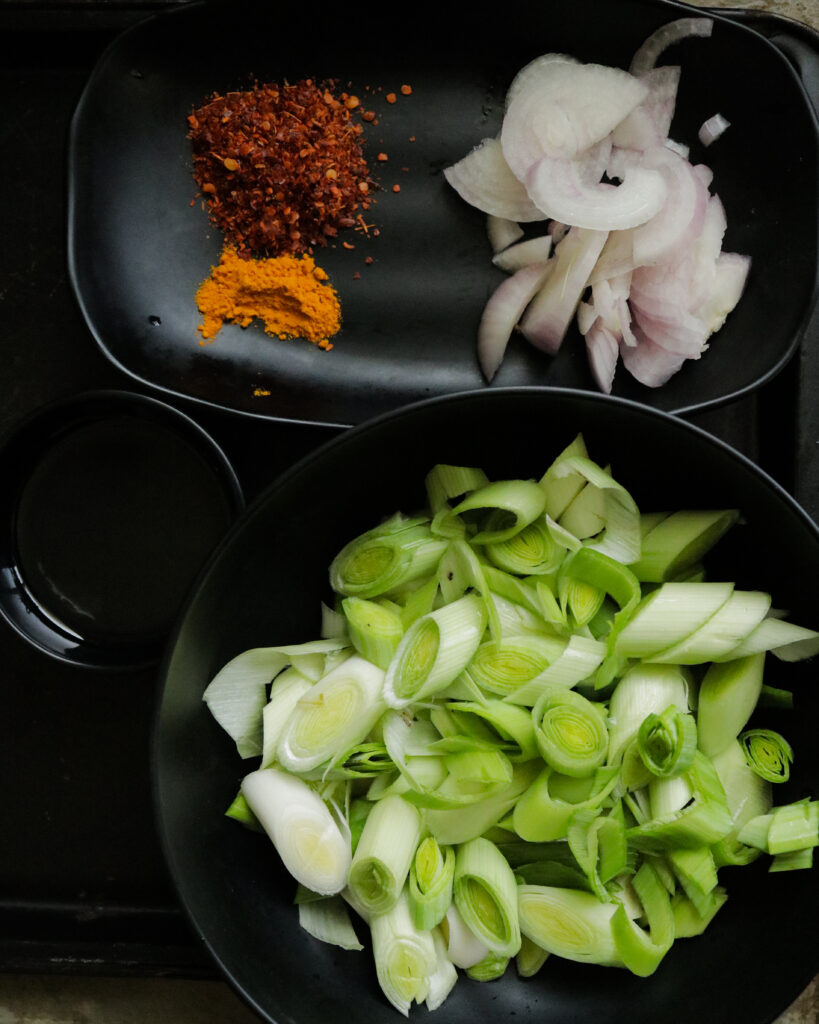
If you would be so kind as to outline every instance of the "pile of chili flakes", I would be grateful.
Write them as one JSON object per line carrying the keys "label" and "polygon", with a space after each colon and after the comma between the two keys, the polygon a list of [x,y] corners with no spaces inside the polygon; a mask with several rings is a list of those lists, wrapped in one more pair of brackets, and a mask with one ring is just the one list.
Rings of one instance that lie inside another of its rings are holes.
{"label": "pile of chili flakes", "polygon": [[308,78],[293,84],[255,84],[251,90],[214,94],[188,117],[189,135],[193,150],[194,178],[208,206],[211,219],[241,255],[265,254],[304,253],[337,237],[339,229],[354,227],[359,210],[368,210],[376,184],[370,176],[363,149],[363,127],[352,119],[359,100],[343,93],[339,99],[333,94],[334,82],[318,83]]}

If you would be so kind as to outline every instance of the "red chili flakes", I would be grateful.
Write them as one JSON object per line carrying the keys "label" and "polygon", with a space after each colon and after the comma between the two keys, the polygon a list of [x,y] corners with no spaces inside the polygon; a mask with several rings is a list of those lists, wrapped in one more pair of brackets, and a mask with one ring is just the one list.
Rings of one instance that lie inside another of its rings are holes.
{"label": "red chili flakes", "polygon": [[397,193],[401,191],[401,186],[398,184],[394,184],[392,187],[392,192]]}
{"label": "red chili flakes", "polygon": [[380,162],[385,162],[389,159],[387,154],[383,152],[379,152],[377,156],[377,160]]}
{"label": "red chili flakes", "polygon": [[358,208],[368,209],[371,180],[363,149],[363,125],[353,122],[351,110],[359,105],[358,97],[333,94],[334,81],[318,84],[309,78],[295,83],[255,85],[251,90],[212,95],[188,119],[196,183],[205,197],[210,217],[229,243],[244,255],[309,251],[312,246],[323,246],[337,236],[339,228],[353,224]]}
{"label": "red chili flakes", "polygon": [[396,102],[397,98],[395,92],[391,92],[386,94],[385,98],[388,103],[392,104]]}
{"label": "red chili flakes", "polygon": [[403,95],[411,95],[412,89],[409,84],[402,85],[400,90]]}

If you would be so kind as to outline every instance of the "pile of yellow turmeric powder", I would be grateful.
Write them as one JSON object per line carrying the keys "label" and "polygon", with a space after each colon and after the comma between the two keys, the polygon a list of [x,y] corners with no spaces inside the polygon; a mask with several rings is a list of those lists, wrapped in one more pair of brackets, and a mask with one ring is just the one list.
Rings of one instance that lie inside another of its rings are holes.
{"label": "pile of yellow turmeric powder", "polygon": [[204,321],[198,328],[204,344],[212,339],[225,323],[234,323],[246,328],[256,317],[263,321],[266,334],[281,338],[304,338],[324,349],[332,348],[331,339],[341,327],[341,312],[338,294],[330,284],[326,272],[316,265],[310,256],[283,255],[269,258],[242,258],[233,247],[224,247],[218,264],[197,291],[196,302]]}

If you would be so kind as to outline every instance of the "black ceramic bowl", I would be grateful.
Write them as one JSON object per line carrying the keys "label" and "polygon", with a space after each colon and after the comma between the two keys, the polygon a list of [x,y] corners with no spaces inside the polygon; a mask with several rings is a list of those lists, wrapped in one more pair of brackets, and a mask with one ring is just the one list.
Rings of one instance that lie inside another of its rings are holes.
{"label": "black ceramic bowl", "polygon": [[[319,601],[328,596],[327,566],[343,543],[397,509],[410,511],[424,503],[423,476],[435,462],[480,465],[492,476],[539,476],[555,454],[581,430],[593,458],[611,468],[644,510],[689,507],[741,507],[747,522],[726,535],[711,559],[712,578],[731,578],[741,587],[770,589],[775,606],[789,609],[794,622],[819,624],[819,530],[780,487],[736,451],[682,420],[623,400],[559,389],[499,389],[422,402],[348,431],[289,470],[252,505],[212,558],[179,622],[164,661],[153,751],[153,771],[159,827],[171,874],[194,927],[228,979],[266,1021],[293,1024],[390,1024],[401,1019],[380,994],[370,952],[345,952],[316,942],[299,928],[291,883],[268,840],[223,816],[242,778],[257,762],[243,762],[201,701],[204,687],[225,661],[249,647],[306,641],[319,635]],[[731,896],[703,937],[678,941],[653,977],[641,980],[622,970],[574,964],[552,958],[535,979],[519,980],[512,969],[497,983],[462,981],[432,1019],[440,1024],[471,1024],[475,1021],[539,1024],[543,1021],[607,1024],[636,1021],[764,1024],[783,1011],[819,968],[815,931],[819,892],[812,870],[770,875],[760,861],[720,875]],[[769,658],[768,682],[795,688],[795,710],[777,723],[793,742],[797,757],[791,781],[776,794],[780,801],[819,793],[819,748],[814,740],[819,701],[814,666],[804,663],[784,666]]]}
{"label": "black ceramic bowl", "polygon": [[[387,9],[353,17],[345,5],[324,5],[319,18],[311,5],[194,4],[149,20],[120,36],[100,60],[77,107],[70,140],[68,253],[71,280],[87,323],[104,353],[126,372],[154,387],[248,415],[349,426],[425,397],[486,387],[475,354],[479,315],[505,274],[492,265],[484,215],[464,202],[444,180],[442,171],[500,128],[506,91],[517,70],[546,51],[627,68],[636,49],[656,28],[678,17],[713,15],[671,0],[548,0],[485,16],[470,5],[419,0],[390,17]],[[264,82],[333,77],[377,113],[377,124],[365,128],[371,167],[382,187],[366,217],[381,233],[349,231],[353,251],[336,244],[314,253],[340,294],[344,322],[330,354],[304,342],[276,342],[257,325],[224,327],[210,345],[200,345],[195,291],[217,261],[223,240],[195,199],[186,117],[212,92],[247,89],[252,75]],[[816,294],[819,181],[816,117],[794,65],[772,41],[716,13],[711,39],[690,38],[664,52],[660,61],[683,69],[671,137],[691,146],[691,161],[709,165],[729,220],[723,248],[752,257],[746,293],[701,360],[691,361],[659,390],[640,386],[621,366],[613,392],[671,412],[709,407],[750,391],[779,372],[796,350]],[[596,391],[582,339],[574,325],[556,357],[549,357],[514,335],[493,386],[557,386]],[[697,140],[698,126],[718,111],[732,123],[726,134],[708,149]],[[392,106],[383,97],[392,90],[399,95]],[[412,85],[412,96],[400,94],[401,83]]]}

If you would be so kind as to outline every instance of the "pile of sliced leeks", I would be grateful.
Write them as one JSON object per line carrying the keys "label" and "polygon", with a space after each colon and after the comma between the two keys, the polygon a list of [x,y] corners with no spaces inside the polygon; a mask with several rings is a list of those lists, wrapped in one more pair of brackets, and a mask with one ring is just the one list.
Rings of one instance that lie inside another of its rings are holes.
{"label": "pile of sliced leeks", "polygon": [[775,807],[771,790],[788,777],[794,753],[784,737],[766,728],[748,728],[752,713],[767,706],[790,707],[792,693],[764,682],[765,658],[795,661],[819,652],[819,632],[789,622],[767,594],[706,577],[706,554],[740,519],[737,509],[642,512],[609,470],[592,461],[579,434],[538,480],[491,480],[478,468],[436,465],[425,480],[429,508],[414,517],[399,513],[347,544],[329,567],[337,607],[322,604],[322,638],[302,644],[246,650],[220,669],[203,697],[244,758],[260,757],[227,813],[247,826],[266,832],[295,881],[300,924],[315,938],[349,949],[362,950],[349,908],[369,931],[379,982],[389,1002],[406,1015],[413,1001],[439,1007],[462,971],[480,982],[501,977],[513,960],[520,976],[533,976],[550,955],[652,975],[676,939],[701,934],[727,899],[717,871],[768,855],[771,872],[810,867],[819,836],[819,802],[809,796]]}

